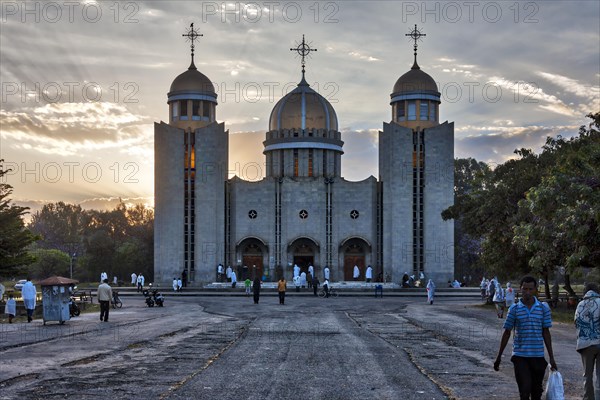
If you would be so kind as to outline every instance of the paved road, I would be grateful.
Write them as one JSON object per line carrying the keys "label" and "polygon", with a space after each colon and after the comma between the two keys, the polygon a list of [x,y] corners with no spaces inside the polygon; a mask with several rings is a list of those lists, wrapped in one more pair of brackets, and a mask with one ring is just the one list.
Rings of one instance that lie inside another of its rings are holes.
{"label": "paved road", "polygon": [[[188,298],[168,301],[165,308],[146,309],[141,298],[128,298],[124,308],[113,312],[108,323],[97,322],[98,314],[85,314],[62,325],[42,325],[40,320],[27,324],[0,325],[0,399],[49,399],[69,397],[87,399],[102,397],[170,399],[194,398],[245,399],[359,399],[479,399],[483,397],[517,398],[517,391],[507,350],[500,373],[492,371],[492,363],[498,346],[502,321],[497,319],[493,311],[473,306],[472,302],[442,300],[431,306],[418,299],[362,298],[319,299],[308,297],[289,298],[284,306],[278,305],[276,297],[265,297],[255,306],[250,298]],[[553,329],[556,358],[565,379],[567,398],[579,397],[580,361],[574,348],[574,329],[569,324],[557,324]]]}

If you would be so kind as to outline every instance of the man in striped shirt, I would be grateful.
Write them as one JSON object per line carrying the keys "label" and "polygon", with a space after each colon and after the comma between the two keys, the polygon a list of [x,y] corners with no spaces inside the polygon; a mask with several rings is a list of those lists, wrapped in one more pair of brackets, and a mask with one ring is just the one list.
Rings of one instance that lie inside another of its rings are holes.
{"label": "man in striped shirt", "polygon": [[521,300],[510,307],[504,326],[504,332],[502,337],[498,354],[494,364],[494,370],[499,371],[502,355],[514,327],[515,331],[513,343],[512,362],[521,400],[540,400],[543,392],[542,384],[548,362],[544,359],[544,344],[546,345],[552,370],[557,370],[552,348],[551,335],[549,329],[552,325],[550,308],[547,303],[538,301],[535,296],[537,292],[537,280],[530,276],[525,276],[521,281],[520,285],[522,296]]}

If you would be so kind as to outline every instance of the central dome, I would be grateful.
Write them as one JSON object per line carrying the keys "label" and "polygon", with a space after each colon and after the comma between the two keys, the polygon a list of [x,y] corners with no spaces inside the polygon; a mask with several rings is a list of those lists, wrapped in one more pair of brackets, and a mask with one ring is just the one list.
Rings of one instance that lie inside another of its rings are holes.
{"label": "central dome", "polygon": [[333,107],[325,98],[311,88],[303,78],[296,88],[277,102],[270,115],[269,130],[296,129],[315,129],[338,130],[338,125],[337,117]]}

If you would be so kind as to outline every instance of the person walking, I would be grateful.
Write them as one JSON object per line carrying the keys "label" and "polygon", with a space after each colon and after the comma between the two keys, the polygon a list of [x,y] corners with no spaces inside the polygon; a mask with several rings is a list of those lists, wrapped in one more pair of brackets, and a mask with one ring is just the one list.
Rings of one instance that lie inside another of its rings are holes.
{"label": "person walking", "polygon": [[497,315],[499,319],[503,318],[504,311],[505,307],[504,290],[501,285],[500,282],[496,282],[496,287],[493,298],[493,302],[495,305],[497,311]]}
{"label": "person walking", "polygon": [[25,308],[26,308],[27,314],[28,324],[33,320],[33,313],[35,309],[37,293],[36,288],[33,284],[29,278],[27,278],[27,282],[23,286],[21,290],[22,292],[22,296]]}
{"label": "person walking", "polygon": [[177,280],[177,290],[178,292],[182,290],[182,280],[183,279],[179,278]]}
{"label": "person walking", "polygon": [[217,282],[222,282],[223,272],[224,274],[224,269],[222,264],[218,264],[217,269]]}
{"label": "person walking", "polygon": [[237,276],[235,271],[231,271],[230,277],[232,285],[231,287],[234,288],[236,287],[237,281]]}
{"label": "person walking", "polygon": [[325,279],[323,283],[323,289],[326,295],[326,298],[329,297],[329,283],[328,279]]}
{"label": "person walking", "polygon": [[360,271],[358,266],[356,264],[353,269],[353,280],[356,281],[359,279],[360,275]]}
{"label": "person walking", "polygon": [[143,273],[139,273],[137,279],[137,292],[142,292],[143,290],[143,286],[144,278],[142,274]]}
{"label": "person walking", "polygon": [[108,283],[108,279],[105,279],[102,284],[98,285],[97,295],[98,301],[100,305],[100,321],[108,322],[110,305],[110,302],[112,298],[112,290]]}
{"label": "person walking", "polygon": [[253,296],[254,304],[259,304],[260,291],[262,282],[261,281],[260,277],[256,276],[253,282],[252,291],[253,289]]}
{"label": "person walking", "polygon": [[184,269],[181,275],[182,285],[183,288],[187,287],[187,271],[185,270]]}
{"label": "person walking", "polygon": [[282,276],[278,282],[278,287],[279,305],[283,305],[285,301],[285,294],[287,286],[287,283],[283,276]]}
{"label": "person walking", "polygon": [[226,276],[227,282],[231,282],[231,276],[233,271],[231,267],[232,266],[228,266],[226,270]]}
{"label": "person walking", "polygon": [[319,295],[317,293],[318,287],[320,283],[317,277],[315,275],[312,280],[312,285],[314,296],[315,296]]}
{"label": "person walking", "polygon": [[13,321],[13,319],[16,315],[16,302],[14,298],[13,293],[8,294],[8,299],[5,306],[5,312],[8,316],[8,320],[11,325]]}
{"label": "person walking", "polygon": [[366,282],[369,283],[373,280],[372,279],[373,270],[371,266],[372,265],[368,265],[368,266],[365,273]]}
{"label": "person walking", "polygon": [[435,290],[435,286],[434,282],[430,279],[429,280],[426,287],[427,293],[427,298],[430,305],[432,305],[434,300]]}
{"label": "person walking", "polygon": [[246,278],[244,282],[245,292],[245,293],[248,297],[251,293],[251,289],[252,281],[248,278]]}
{"label": "person walking", "polygon": [[131,274],[131,282],[132,286],[136,286],[137,284],[137,275],[135,272]]}
{"label": "person walking", "polygon": [[324,273],[324,278],[325,280],[329,280],[330,278],[330,269],[326,266],[323,271]]}
{"label": "person walking", "polygon": [[504,331],[502,336],[499,350],[494,365],[494,370],[498,371],[500,366],[502,354],[510,338],[513,328],[515,332],[513,341],[512,362],[521,400],[541,400],[543,389],[542,384],[548,363],[544,357],[544,343],[548,352],[550,364],[553,371],[558,370],[554,357],[550,331],[552,324],[550,308],[546,302],[541,302],[536,298],[537,288],[537,280],[530,276],[526,276],[521,279],[520,286],[522,297],[520,301],[512,306],[509,311],[503,327]]}
{"label": "person walking", "polygon": [[[578,305],[575,312],[574,320],[577,331],[577,339],[576,350],[580,353],[583,365],[585,382],[583,400],[592,400],[600,398],[600,292],[597,283],[588,283],[585,287],[585,294],[583,299]],[[594,374],[596,377],[596,381],[594,385]]]}
{"label": "person walking", "polygon": [[177,292],[178,288],[177,280],[178,279],[174,278],[173,279],[172,285],[174,292]]}
{"label": "person walking", "polygon": [[514,303],[515,299],[515,292],[512,286],[511,282],[507,282],[506,286],[505,295],[505,301],[507,311]]}

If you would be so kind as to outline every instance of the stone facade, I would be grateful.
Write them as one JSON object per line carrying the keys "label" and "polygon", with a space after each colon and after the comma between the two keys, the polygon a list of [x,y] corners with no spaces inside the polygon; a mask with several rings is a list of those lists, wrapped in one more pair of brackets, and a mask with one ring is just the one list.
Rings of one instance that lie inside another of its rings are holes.
{"label": "stone facade", "polygon": [[294,263],[307,273],[309,265],[314,265],[318,279],[323,279],[322,269],[328,265],[333,281],[352,280],[353,265],[359,266],[362,281],[367,266],[372,265],[374,281],[400,282],[403,273],[427,276],[440,285],[453,278],[453,221],[442,221],[441,212],[453,203],[453,123],[438,123],[440,95],[432,78],[420,70],[415,60],[413,68],[399,79],[392,94],[392,121],[384,124],[379,136],[379,179],[372,176],[358,182],[347,181],[340,175],[343,146],[334,109],[324,98],[310,88],[303,75],[298,87],[281,99],[273,109],[265,139],[266,177],[257,182],[245,181],[237,177],[227,179],[228,135],[223,124],[216,123],[216,94],[208,79],[196,70],[193,64],[173,82],[169,96],[170,123],[155,124],[155,282],[167,285],[185,269],[193,286],[199,286],[215,281],[217,265],[231,266],[239,271],[238,279],[257,276],[272,282],[282,274],[291,280]]}

